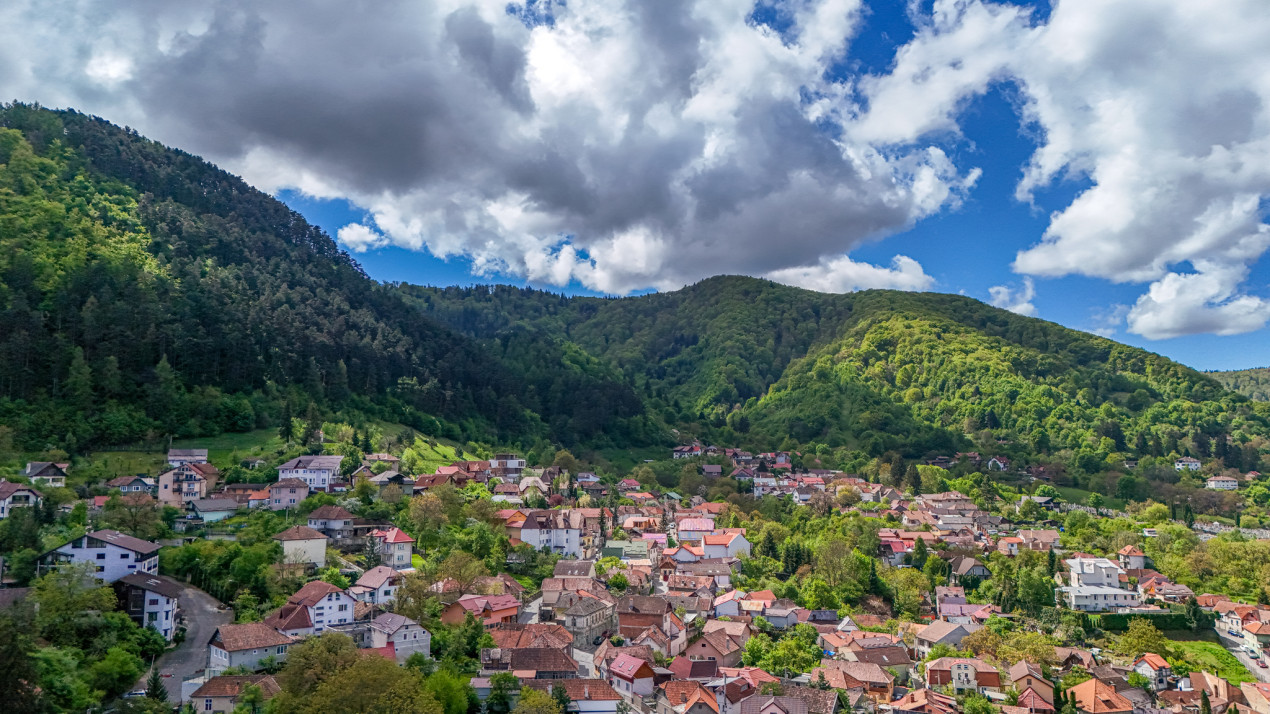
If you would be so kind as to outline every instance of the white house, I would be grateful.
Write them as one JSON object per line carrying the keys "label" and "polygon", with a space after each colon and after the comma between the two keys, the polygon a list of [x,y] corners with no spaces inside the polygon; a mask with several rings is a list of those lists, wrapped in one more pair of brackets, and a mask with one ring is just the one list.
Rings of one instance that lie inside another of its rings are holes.
{"label": "white house", "polygon": [[712,534],[715,530],[714,520],[705,518],[686,518],[678,523],[676,528],[677,538],[680,542],[689,541],[695,542],[700,541],[707,535]]}
{"label": "white house", "polygon": [[1117,564],[1106,558],[1073,558],[1065,561],[1069,568],[1070,586],[1091,586],[1120,587],[1120,577],[1124,572]]}
{"label": "white house", "polygon": [[302,480],[312,491],[328,491],[332,483],[339,480],[341,463],[345,457],[341,455],[306,455],[292,459],[277,467],[279,474],[279,481],[292,478]]}
{"label": "white house", "polygon": [[28,485],[10,482],[4,479],[0,479],[0,519],[7,518],[14,508],[35,506],[39,506],[42,502],[43,496],[39,491]]}
{"label": "white house", "polygon": [[582,514],[574,511],[550,510],[529,512],[520,531],[520,539],[535,548],[573,558],[583,558],[582,535],[584,520]]}
{"label": "white house", "polygon": [[1140,597],[1138,591],[1124,590],[1117,587],[1092,585],[1094,586],[1072,586],[1059,588],[1069,609],[1090,612],[1112,610],[1117,608],[1136,607],[1140,604]]}
{"label": "white house", "polygon": [[166,641],[172,641],[175,630],[175,621],[182,587],[176,582],[163,576],[135,573],[121,578],[115,583],[122,596],[120,600],[125,612],[142,626],[150,627],[160,633]]}
{"label": "white house", "polygon": [[1150,653],[1144,653],[1134,663],[1132,669],[1148,679],[1153,690],[1160,691],[1168,688],[1168,678],[1172,675],[1171,667],[1165,659],[1158,654]]}
{"label": "white house", "polygon": [[180,507],[189,502],[205,498],[209,490],[209,481],[217,475],[218,471],[208,463],[186,463],[168,470],[157,478],[157,499],[163,503]]}
{"label": "white house", "polygon": [[327,536],[307,526],[296,525],[273,536],[274,541],[279,541],[282,545],[284,556],[283,562],[287,564],[311,564],[318,568],[325,568]]}
{"label": "white house", "polygon": [[358,601],[371,604],[384,604],[392,602],[395,598],[395,594],[400,585],[402,576],[395,570],[387,566],[379,565],[365,571],[348,591]]}
{"label": "white house", "polygon": [[28,462],[22,474],[35,485],[53,488],[65,487],[65,484],[69,463],[39,462]]}
{"label": "white house", "polygon": [[706,535],[701,539],[705,558],[727,558],[744,556],[749,557],[751,550],[751,545],[742,533],[736,531]]}
{"label": "white house", "polygon": [[1230,476],[1217,475],[1207,479],[1205,485],[1207,489],[1227,491],[1237,490],[1238,486],[1238,480]]}
{"label": "white house", "polygon": [[321,580],[307,583],[289,599],[283,607],[265,618],[264,622],[278,631],[294,637],[319,634],[332,626],[353,623],[355,600],[345,591]]}
{"label": "white house", "polygon": [[167,463],[171,466],[175,468],[190,464],[200,464],[208,462],[208,449],[170,449],[167,456]]}
{"label": "white house", "polygon": [[369,623],[370,647],[379,648],[393,646],[396,659],[400,664],[416,652],[421,653],[430,658],[430,632],[413,620],[395,613],[383,613]]}
{"label": "white house", "polygon": [[376,548],[381,557],[383,564],[398,571],[412,568],[412,559],[414,539],[395,526],[386,530],[374,530],[368,536],[377,542]]}
{"label": "white house", "polygon": [[111,488],[116,489],[121,493],[125,494],[134,493],[150,493],[155,490],[155,483],[153,479],[144,478],[139,476],[125,476],[109,480],[106,485]]}
{"label": "white house", "polygon": [[188,509],[206,523],[213,523],[233,516],[241,506],[234,498],[209,498],[196,500],[188,502]]}
{"label": "white house", "polygon": [[158,569],[158,552],[161,546],[112,530],[101,530],[86,534],[42,555],[39,560],[38,570],[45,571],[66,563],[89,563],[95,567],[97,577],[109,583],[113,583],[125,576],[136,573],[156,574]]}
{"label": "white house", "polygon": [[297,639],[279,632],[265,623],[253,623],[220,625],[208,645],[207,675],[212,676],[231,667],[254,671],[260,669],[263,660],[268,659],[281,663],[286,661],[288,647]]}
{"label": "white house", "polygon": [[1181,457],[1174,462],[1174,469],[1180,471],[1184,470],[1195,471],[1200,469],[1202,465],[1199,460],[1191,457]]}

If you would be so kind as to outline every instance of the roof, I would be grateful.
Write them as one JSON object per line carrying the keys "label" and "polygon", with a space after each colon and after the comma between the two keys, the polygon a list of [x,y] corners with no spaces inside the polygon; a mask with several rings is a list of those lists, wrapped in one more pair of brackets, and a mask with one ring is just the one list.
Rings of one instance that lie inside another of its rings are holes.
{"label": "roof", "polygon": [[668,668],[679,679],[710,679],[718,675],[718,664],[716,660],[693,660],[681,655],[673,659]]}
{"label": "roof", "polygon": [[236,500],[231,498],[218,498],[214,499],[201,499],[190,502],[189,507],[201,512],[226,511],[235,511],[241,506]]}
{"label": "roof", "polygon": [[1098,679],[1090,679],[1068,690],[1069,696],[1074,697],[1078,709],[1089,714],[1106,714],[1112,712],[1126,712],[1134,710],[1131,702],[1123,696],[1117,693],[1114,688]]}
{"label": "roof", "polygon": [[169,459],[176,458],[182,459],[199,458],[206,460],[208,456],[208,449],[204,448],[184,449],[175,449],[170,449],[167,453]]}
{"label": "roof", "polygon": [[1153,670],[1169,669],[1170,665],[1159,655],[1154,653],[1145,653],[1138,658],[1134,663],[1135,668],[1140,663],[1144,662]]}
{"label": "roof", "polygon": [[1145,554],[1136,545],[1127,545],[1118,551],[1118,555],[1131,556],[1142,556]]}
{"label": "roof", "polygon": [[540,647],[553,647],[565,650],[570,648],[574,638],[562,625],[554,623],[538,623],[532,624],[500,623],[487,630],[493,639],[496,647],[510,649]]}
{"label": "roof", "polygon": [[322,533],[314,529],[304,525],[295,525],[273,536],[273,540],[282,541],[326,540],[329,538]]}
{"label": "roof", "polygon": [[333,505],[325,505],[316,509],[309,514],[308,518],[318,520],[350,520],[354,518],[352,514],[341,506]]}
{"label": "roof", "polygon": [[299,488],[308,489],[308,485],[303,480],[296,478],[285,478],[269,485],[269,489],[278,488]]}
{"label": "roof", "polygon": [[356,584],[357,585],[374,589],[382,586],[398,576],[398,572],[387,566],[380,565],[367,570],[357,579]]}
{"label": "roof", "polygon": [[1031,676],[1040,679],[1045,679],[1039,666],[1032,663],[1021,660],[1010,667],[1008,671],[1008,676],[1012,682],[1027,676]]}
{"label": "roof", "polygon": [[720,709],[715,695],[711,693],[698,681],[671,680],[662,684],[662,692],[668,704],[673,708],[681,708],[685,711],[701,703],[717,713]]}
{"label": "roof", "polygon": [[382,539],[388,543],[413,543],[414,539],[397,527],[392,527],[386,530],[375,530],[370,533],[370,537]]}
{"label": "roof", "polygon": [[42,498],[43,494],[36,489],[28,485],[19,483],[9,482],[0,478],[0,500],[7,499],[19,491],[28,491],[33,493],[38,497]]}
{"label": "roof", "polygon": [[804,686],[788,684],[783,687],[783,697],[800,699],[807,706],[809,714],[831,714],[837,707],[838,693],[832,689],[822,690]]}
{"label": "roof", "polygon": [[123,577],[116,581],[148,591],[157,593],[174,599],[179,597],[183,589],[180,584],[164,576],[139,573],[134,573]]}
{"label": "roof", "polygon": [[810,714],[807,703],[796,697],[757,695],[746,699],[741,703],[740,714],[758,714],[766,710],[770,712],[773,705],[786,714]]}
{"label": "roof", "polygon": [[609,670],[613,675],[618,676],[624,679],[631,680],[637,676],[642,668],[648,670],[648,675],[652,675],[651,668],[645,660],[638,659],[629,654],[623,652],[616,657],[609,665]]}
{"label": "roof", "polygon": [[395,613],[383,613],[371,621],[371,627],[391,635],[401,628],[413,625],[417,626],[419,623],[405,616]]}
{"label": "roof", "polygon": [[886,686],[893,682],[895,677],[881,666],[875,663],[840,661],[842,660],[822,660],[820,667],[815,668],[811,674],[813,682],[822,670],[830,682],[830,686],[838,688],[851,688],[834,682],[843,682],[844,675],[862,684],[878,686]]}
{"label": "roof", "polygon": [[285,470],[303,469],[312,470],[338,470],[342,461],[345,457],[341,455],[304,455],[288,461],[277,467],[278,471]]}
{"label": "roof", "polygon": [[517,670],[546,671],[571,671],[576,672],[578,666],[576,661],[559,648],[519,648],[508,651],[510,669]]}
{"label": "roof", "polygon": [[487,607],[491,610],[497,610],[519,607],[519,601],[512,595],[465,595],[454,602],[470,612],[480,612]]}
{"label": "roof", "polygon": [[127,535],[114,530],[102,530],[88,533],[87,537],[93,538],[139,554],[147,554],[157,552],[161,547],[157,544]]}
{"label": "roof", "polygon": [[280,692],[280,688],[273,676],[269,675],[239,675],[233,676],[223,675],[212,677],[190,695],[191,698],[204,698],[237,697],[246,686],[253,685],[258,686],[267,700]]}
{"label": "roof", "polygon": [[212,643],[229,652],[265,647],[287,645],[296,641],[293,637],[280,633],[262,622],[253,623],[220,625],[213,637]]}
{"label": "roof", "polygon": [[971,633],[981,628],[977,625],[967,625],[957,624],[941,621],[937,621],[932,623],[917,633],[917,638],[923,640],[933,643],[938,643],[942,641],[959,630],[965,633]]}
{"label": "roof", "polygon": [[563,687],[571,701],[617,701],[622,698],[607,681],[596,679],[566,678],[568,679],[541,680],[537,679],[523,681],[522,686],[535,689],[549,693],[556,687]]}

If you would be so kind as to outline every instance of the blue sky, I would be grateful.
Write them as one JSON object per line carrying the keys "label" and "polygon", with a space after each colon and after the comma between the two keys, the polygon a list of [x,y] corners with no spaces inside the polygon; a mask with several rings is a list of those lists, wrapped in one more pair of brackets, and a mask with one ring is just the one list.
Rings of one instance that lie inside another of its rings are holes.
{"label": "blue sky", "polygon": [[[989,286],[1002,284],[1021,289],[1023,277],[1010,270],[1016,253],[1037,242],[1045,231],[1051,213],[1066,206],[1091,183],[1085,178],[1064,179],[1036,193],[1033,206],[1015,199],[1014,194],[1025,164],[1038,146],[1037,129],[1021,125],[1018,88],[1011,82],[998,82],[985,93],[966,102],[960,113],[959,131],[943,145],[957,164],[979,166],[984,173],[960,206],[920,220],[912,228],[869,241],[849,253],[853,259],[884,265],[897,253],[915,258],[935,280],[932,289],[990,301]],[[1264,330],[1231,336],[1203,334],[1153,340],[1108,327],[1104,318],[1134,303],[1144,286],[1139,282],[1119,283],[1071,274],[1060,278],[1035,278],[1035,316],[1078,329],[1101,332],[1117,340],[1155,351],[1199,369],[1236,369],[1270,364],[1265,357],[1267,338]],[[431,285],[514,284],[576,295],[602,295],[572,279],[566,287],[529,279],[515,274],[474,272],[472,260],[462,256],[439,259],[426,250],[417,251],[389,245],[354,254],[371,276],[379,280]],[[896,0],[871,1],[863,29],[836,70],[842,76],[861,73],[884,73],[894,60],[896,49],[914,38],[914,26],[903,3]],[[289,189],[277,193],[279,198],[332,235],[348,223],[371,223],[371,214],[342,199],[317,199]],[[1265,269],[1258,263],[1251,272],[1252,283],[1267,283]],[[785,24],[769,11],[758,13],[761,20],[781,29]],[[1034,4],[1037,20],[1049,17],[1049,2]]]}
{"label": "blue sky", "polygon": [[1000,0],[613,0],[607,2],[432,0],[391,4],[372,14],[336,0],[233,5],[177,0],[151,5],[11,0],[0,28],[0,95],[91,113],[208,159],[285,201],[337,239],[378,280],[438,285],[502,282],[581,294],[625,294],[674,289],[716,274],[748,274],[825,292],[878,288],[959,292],[1012,311],[1111,336],[1205,370],[1269,365],[1270,277],[1260,258],[1270,249],[1270,83],[1270,15],[1263,0],[1066,0],[1021,4]]}

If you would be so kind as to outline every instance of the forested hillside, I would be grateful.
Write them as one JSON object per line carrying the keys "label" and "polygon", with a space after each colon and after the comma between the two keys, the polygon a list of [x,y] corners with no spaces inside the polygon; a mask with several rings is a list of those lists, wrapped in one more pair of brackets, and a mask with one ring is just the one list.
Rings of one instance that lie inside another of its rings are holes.
{"label": "forested hillside", "polygon": [[1241,464],[1244,445],[1267,434],[1267,410],[1227,391],[1214,379],[1152,353],[1040,320],[1018,316],[960,296],[873,291],[842,295],[824,295],[751,278],[718,277],[672,293],[618,299],[572,298],[513,288],[402,288],[427,314],[477,339],[492,340],[508,334],[532,333],[543,343],[574,345],[619,369],[666,423],[707,440],[766,448],[800,446],[875,455],[894,450],[910,457],[962,448],[991,441],[995,450],[1030,455],[1067,452],[1095,472],[1111,454],[1162,455],[1191,452],[1205,457],[1217,449],[1235,468]]}
{"label": "forested hillside", "polygon": [[[567,442],[597,434],[639,411],[639,399],[600,370],[561,365],[527,385],[470,340],[408,309],[398,293],[373,281],[321,231],[276,200],[202,160],[89,116],[16,105],[0,108],[0,421],[19,448],[61,447],[70,450],[164,435],[197,436],[275,425],[289,402],[298,417],[309,405],[374,414],[454,438],[512,441],[540,436]],[[581,414],[551,391],[578,394],[606,408]]]}
{"label": "forested hillside", "polygon": [[1240,370],[1211,372],[1207,374],[1227,388],[1244,395],[1253,400],[1265,402],[1270,401],[1270,368],[1263,367]]}

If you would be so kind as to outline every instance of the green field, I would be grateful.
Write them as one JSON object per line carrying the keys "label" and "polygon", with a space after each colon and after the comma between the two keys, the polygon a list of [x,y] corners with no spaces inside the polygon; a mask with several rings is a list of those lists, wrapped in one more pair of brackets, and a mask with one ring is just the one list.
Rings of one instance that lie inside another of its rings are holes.
{"label": "green field", "polygon": [[[277,454],[283,445],[275,429],[262,429],[243,433],[226,433],[216,436],[176,440],[172,441],[172,448],[208,448],[210,461],[221,470],[253,456],[267,457]],[[151,475],[158,472],[166,462],[167,445],[144,449],[140,446],[126,447],[120,450],[108,450],[93,452],[87,456],[88,464],[99,469],[107,478],[142,473]]]}
{"label": "green field", "polygon": [[[1257,681],[1256,677],[1248,671],[1240,661],[1220,644],[1214,641],[1178,640],[1174,639],[1172,643],[1174,650],[1188,662],[1195,671],[1205,671],[1222,677],[1234,684]],[[1165,632],[1166,636],[1172,637],[1179,633]],[[1194,636],[1190,633],[1184,634],[1188,636]]]}

